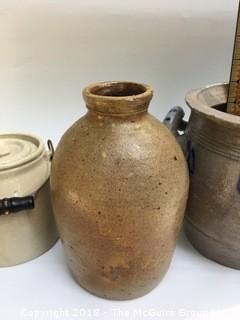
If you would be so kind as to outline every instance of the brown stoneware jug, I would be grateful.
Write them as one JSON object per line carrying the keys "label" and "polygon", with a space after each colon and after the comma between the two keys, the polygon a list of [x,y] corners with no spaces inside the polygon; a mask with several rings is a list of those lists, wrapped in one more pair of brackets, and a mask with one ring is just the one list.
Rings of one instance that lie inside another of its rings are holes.
{"label": "brown stoneware jug", "polygon": [[146,294],[156,286],[165,274],[170,264],[183,218],[188,192],[188,169],[181,149],[170,131],[159,121],[147,112],[153,91],[149,86],[128,82],[107,82],[90,85],[82,92],[89,112],[75,123],[63,136],[54,155],[51,176],[52,197],[56,221],[63,244],[69,267],[76,281],[84,288],[98,296],[118,300],[135,298]]}
{"label": "brown stoneware jug", "polygon": [[[180,108],[175,108],[176,112],[170,112],[165,120],[165,122],[175,133],[185,150],[190,170],[190,187],[189,198],[185,220],[185,230],[188,238],[197,250],[207,257],[217,262],[230,267],[240,269],[240,117],[226,113],[226,108],[228,92],[228,86],[225,84],[216,84],[192,91],[186,95],[186,101],[191,109],[191,114],[188,125],[182,120],[183,112]],[[177,129],[185,131],[185,135],[178,136]]]}

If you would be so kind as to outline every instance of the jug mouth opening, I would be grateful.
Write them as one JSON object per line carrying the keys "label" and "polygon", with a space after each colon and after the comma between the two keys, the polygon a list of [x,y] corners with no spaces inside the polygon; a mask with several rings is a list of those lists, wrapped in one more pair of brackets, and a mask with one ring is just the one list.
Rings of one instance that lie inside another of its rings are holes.
{"label": "jug mouth opening", "polygon": [[92,84],[87,87],[83,90],[83,96],[86,103],[88,109],[95,111],[99,113],[117,115],[121,115],[134,114],[146,111],[151,100],[153,95],[153,91],[151,87],[147,85],[138,83],[123,81],[114,81],[112,82],[103,82]]}
{"label": "jug mouth opening", "polygon": [[220,83],[216,84],[206,86],[206,87],[190,91],[186,96],[185,100],[187,104],[192,110],[192,111],[197,113],[206,118],[207,118],[224,126],[231,127],[240,127],[240,117],[238,116],[227,113],[228,83]]}
{"label": "jug mouth opening", "polygon": [[113,97],[111,98],[118,97],[126,97],[140,95],[146,92],[147,90],[146,86],[145,86],[141,84],[128,82],[115,82],[111,83],[106,83],[103,85],[97,85],[91,88],[90,92],[95,95]]}

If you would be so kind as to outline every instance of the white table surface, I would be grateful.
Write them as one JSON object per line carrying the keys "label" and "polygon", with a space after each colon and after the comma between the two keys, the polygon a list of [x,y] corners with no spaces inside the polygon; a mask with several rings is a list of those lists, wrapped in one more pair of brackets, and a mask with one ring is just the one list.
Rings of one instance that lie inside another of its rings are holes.
{"label": "white table surface", "polygon": [[[45,142],[50,137],[56,145],[64,131],[77,119],[86,112],[81,96],[81,89],[90,82],[105,80],[130,80],[144,82],[152,85],[156,91],[150,110],[155,116],[162,118],[173,105],[182,104],[189,115],[184,102],[184,95],[188,90],[215,82],[229,81],[229,77],[238,0],[147,0],[130,0],[126,1],[104,0],[89,0],[83,1],[67,0],[0,0],[0,131],[30,132],[41,136]],[[125,302],[108,301],[93,296],[82,289],[75,283],[67,269],[60,242],[42,256],[30,262],[14,267],[0,269],[0,320],[37,319],[99,319],[103,320],[138,319],[223,319],[240,320],[240,272],[217,264],[208,260],[195,251],[182,234],[178,242],[177,248],[169,271],[161,284],[147,296],[136,300]]]}

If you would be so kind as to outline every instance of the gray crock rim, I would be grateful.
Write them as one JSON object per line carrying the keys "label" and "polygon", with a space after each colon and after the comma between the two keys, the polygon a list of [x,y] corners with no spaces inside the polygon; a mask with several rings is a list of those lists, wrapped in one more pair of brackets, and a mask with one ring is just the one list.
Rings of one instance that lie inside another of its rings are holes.
{"label": "gray crock rim", "polygon": [[[219,105],[227,103],[228,87],[228,83],[214,83],[216,84],[211,84],[201,88],[192,90],[186,94],[185,98],[186,104],[190,107],[193,112],[199,113],[213,121],[217,122],[223,126],[240,127],[240,117],[235,115],[229,114],[215,109],[212,107]],[[221,93],[219,96],[211,95],[212,91],[218,91]],[[209,96],[207,102],[204,98],[203,93],[205,93],[207,92]]]}

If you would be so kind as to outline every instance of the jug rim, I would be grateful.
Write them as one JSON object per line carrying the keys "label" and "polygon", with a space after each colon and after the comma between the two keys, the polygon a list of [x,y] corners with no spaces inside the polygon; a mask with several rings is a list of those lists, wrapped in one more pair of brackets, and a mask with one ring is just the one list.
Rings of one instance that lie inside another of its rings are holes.
{"label": "jug rim", "polygon": [[153,96],[153,90],[151,86],[142,83],[127,81],[109,81],[105,82],[100,82],[91,84],[84,88],[83,93],[83,97],[85,101],[87,108],[100,114],[119,115],[131,115],[139,113],[146,112],[148,108],[150,102]]}

